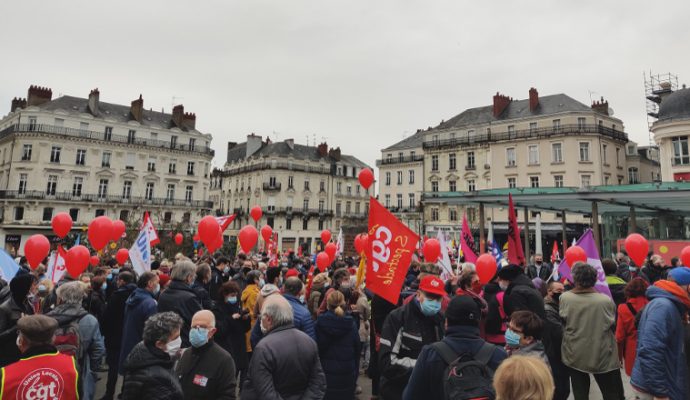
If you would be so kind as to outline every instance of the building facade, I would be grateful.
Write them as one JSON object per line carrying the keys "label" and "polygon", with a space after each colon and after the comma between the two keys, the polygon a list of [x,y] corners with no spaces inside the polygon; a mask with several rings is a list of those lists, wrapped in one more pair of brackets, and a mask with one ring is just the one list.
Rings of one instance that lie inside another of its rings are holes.
{"label": "building facade", "polygon": [[690,148],[688,144],[690,136],[690,89],[684,88],[671,92],[670,84],[666,83],[655,91],[656,99],[660,104],[657,121],[651,127],[654,139],[659,148],[661,167],[661,180],[666,181],[690,181]]}
{"label": "building facade", "polygon": [[355,227],[366,231],[370,192],[374,189],[365,190],[358,182],[358,175],[362,168],[369,168],[366,164],[352,156],[341,154],[339,147],[331,150],[325,142],[316,147],[296,144],[293,139],[277,142],[252,134],[247,136],[247,141],[242,143],[229,142],[227,160],[222,170],[214,170],[211,174],[211,198],[217,215],[235,213],[239,216],[226,231],[225,236],[236,236],[241,227],[254,221],[250,219],[248,210],[257,205],[263,209],[263,217],[256,225],[260,227],[268,223],[279,235],[279,247],[284,250],[302,248],[304,252],[312,252],[320,248],[320,232],[325,229],[332,230],[334,241],[341,228]]}
{"label": "building facade", "polygon": [[52,99],[52,89],[30,86],[27,97],[12,100],[10,112],[0,120],[0,239],[9,251],[19,251],[28,235],[42,233],[51,236],[51,218],[57,212],[69,212],[76,228],[85,226],[96,216],[102,215],[132,223],[140,221],[145,211],[149,212],[157,229],[182,225],[192,228],[202,216],[211,211],[212,203],[208,201],[210,164],[214,153],[210,146],[212,137],[195,129],[196,115],[184,112],[183,105],[174,106],[172,115],[145,109],[141,95],[128,106],[101,102],[98,89],[93,90],[87,98],[64,96]]}

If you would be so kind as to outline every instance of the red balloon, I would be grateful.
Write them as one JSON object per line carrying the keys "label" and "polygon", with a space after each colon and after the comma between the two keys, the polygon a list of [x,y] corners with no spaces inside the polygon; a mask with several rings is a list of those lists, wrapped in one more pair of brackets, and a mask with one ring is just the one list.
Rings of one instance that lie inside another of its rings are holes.
{"label": "red balloon", "polygon": [[365,190],[369,188],[373,182],[374,180],[374,176],[372,171],[368,168],[363,168],[360,172],[358,176],[359,181],[361,185]]}
{"label": "red balloon", "polygon": [[359,234],[355,236],[354,241],[354,246],[358,254],[361,254],[364,250],[364,248],[362,242],[362,234]]}
{"label": "red balloon", "polygon": [[690,246],[687,246],[682,249],[681,254],[681,259],[683,266],[688,267],[690,267]]}
{"label": "red balloon", "polygon": [[624,246],[626,251],[637,267],[641,267],[643,265],[649,251],[649,245],[647,240],[641,235],[636,233],[632,233],[625,240]]}
{"label": "red balloon", "polygon": [[272,227],[268,225],[264,225],[261,229],[261,235],[265,242],[269,242],[273,233]]}
{"label": "red balloon", "polygon": [[263,214],[260,206],[254,206],[250,211],[250,215],[255,222],[258,222],[261,218]]}
{"label": "red balloon", "polygon": [[324,244],[329,242],[332,236],[330,231],[328,230],[323,230],[321,233],[321,239]]}
{"label": "red balloon", "polygon": [[127,261],[129,257],[129,253],[127,249],[126,248],[122,248],[117,251],[117,252],[115,257],[119,265],[123,265]]}
{"label": "red balloon", "polygon": [[337,247],[335,243],[329,242],[325,247],[325,251],[328,256],[329,256],[331,263],[335,260],[336,253],[337,249]]}
{"label": "red balloon", "polygon": [[219,230],[218,235],[215,240],[212,244],[207,246],[207,250],[208,249],[210,253],[212,253],[221,248],[223,244],[223,239],[222,235]]}
{"label": "red balloon", "polygon": [[81,245],[77,245],[69,249],[65,257],[65,264],[67,271],[71,277],[76,279],[88,266],[90,259],[90,255],[89,251],[85,246]]}
{"label": "red balloon", "polygon": [[587,262],[587,256],[585,251],[582,247],[578,246],[571,246],[566,250],[565,255],[565,260],[568,266],[572,267],[578,262]]}
{"label": "red balloon", "polygon": [[106,216],[100,216],[92,220],[88,227],[87,235],[90,245],[96,250],[100,250],[104,248],[113,236],[113,222]]}
{"label": "red balloon", "polygon": [[240,245],[243,251],[248,254],[258,241],[258,232],[254,226],[250,225],[245,225],[240,231],[238,236],[240,243]]}
{"label": "red balloon", "polygon": [[177,245],[181,245],[183,242],[184,237],[183,237],[182,233],[177,233],[174,238],[174,240]]}
{"label": "red balloon", "polygon": [[215,217],[208,215],[201,219],[198,225],[198,235],[203,243],[207,246],[215,241],[217,236],[220,229],[220,226]]}
{"label": "red balloon", "polygon": [[24,253],[31,268],[36,269],[41,262],[46,258],[50,250],[50,243],[46,236],[39,234],[35,234],[30,237],[25,244],[24,249]]}
{"label": "red balloon", "polygon": [[100,261],[99,257],[95,255],[94,255],[90,257],[90,265],[94,267],[99,265]]}
{"label": "red balloon", "polygon": [[126,229],[126,226],[124,222],[120,220],[117,220],[113,221],[113,227],[112,229],[113,233],[112,240],[117,242],[117,241],[121,239],[125,233]]}
{"label": "red balloon", "polygon": [[197,242],[201,239],[200,238],[198,234],[194,234],[193,237],[193,241]]}
{"label": "red balloon", "polygon": [[441,248],[440,243],[437,239],[431,238],[432,239],[427,239],[423,246],[423,252],[425,260],[429,262],[435,263],[438,259],[441,253]]}
{"label": "red balloon", "polygon": [[55,215],[52,219],[51,223],[54,233],[60,238],[64,238],[70,231],[72,227],[73,223],[72,219],[69,213],[64,212],[60,212]]}
{"label": "red balloon", "polygon": [[488,254],[482,254],[477,258],[476,263],[476,268],[477,274],[481,283],[485,284],[489,283],[496,273],[497,268],[497,264],[496,260],[492,255]]}
{"label": "red balloon", "polygon": [[329,255],[325,252],[322,251],[317,254],[316,261],[317,267],[322,271],[326,269],[331,263]]}

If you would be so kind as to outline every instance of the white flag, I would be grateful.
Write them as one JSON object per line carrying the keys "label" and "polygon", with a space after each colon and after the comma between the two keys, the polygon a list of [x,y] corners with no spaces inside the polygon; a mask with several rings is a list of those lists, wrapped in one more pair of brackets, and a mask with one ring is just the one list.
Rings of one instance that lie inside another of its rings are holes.
{"label": "white flag", "polygon": [[438,263],[442,268],[440,277],[443,281],[449,279],[452,272],[452,268],[450,260],[448,253],[448,246],[446,242],[445,235],[442,231],[438,230],[437,237],[439,241],[441,250],[441,257]]}
{"label": "white flag", "polygon": [[344,244],[343,233],[342,228],[340,228],[339,233],[336,244],[337,248],[336,253],[336,257],[337,257],[343,253],[344,248]]}
{"label": "white flag", "polygon": [[151,270],[151,247],[150,234],[149,230],[145,224],[140,231],[135,242],[129,251],[129,256],[134,270],[139,276],[146,272]]}
{"label": "white flag", "polygon": [[65,259],[66,253],[62,247],[58,245],[58,250],[51,253],[49,259],[47,268],[46,275],[50,277],[52,282],[55,284],[60,281],[63,277],[66,271]]}

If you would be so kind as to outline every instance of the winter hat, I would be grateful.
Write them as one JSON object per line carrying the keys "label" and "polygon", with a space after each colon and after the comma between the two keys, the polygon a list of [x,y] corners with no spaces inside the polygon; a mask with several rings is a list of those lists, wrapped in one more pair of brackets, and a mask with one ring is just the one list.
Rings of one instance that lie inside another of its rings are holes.
{"label": "winter hat", "polygon": [[450,302],[445,313],[446,318],[449,326],[455,325],[472,326],[478,327],[481,314],[480,308],[476,302],[471,296],[465,295],[461,295],[453,298]]}
{"label": "winter hat", "polygon": [[13,299],[18,303],[22,303],[27,296],[34,280],[34,276],[30,274],[22,274],[14,277],[10,282],[10,291]]}
{"label": "winter hat", "polygon": [[498,277],[504,280],[512,281],[520,275],[524,273],[521,267],[514,264],[508,266],[500,269],[498,273]]}
{"label": "winter hat", "polygon": [[292,277],[298,277],[299,275],[299,271],[298,273],[297,269],[291,268],[290,270],[289,268],[285,274],[285,279]]}
{"label": "winter hat", "polygon": [[47,344],[51,343],[56,329],[58,328],[58,324],[57,320],[51,317],[39,314],[39,315],[22,316],[17,322],[17,328],[19,332],[31,342],[39,344]]}
{"label": "winter hat", "polygon": [[316,275],[313,279],[312,288],[316,290],[320,289],[324,286],[326,282],[330,282],[330,280],[328,277],[328,273],[324,272],[325,273],[320,273]]}
{"label": "winter hat", "polygon": [[690,284],[690,268],[686,267],[677,267],[670,270],[668,274],[671,279],[677,284],[681,286],[688,285]]}
{"label": "winter hat", "polygon": [[159,283],[161,287],[165,287],[168,283],[170,280],[170,276],[166,274],[159,274]]}

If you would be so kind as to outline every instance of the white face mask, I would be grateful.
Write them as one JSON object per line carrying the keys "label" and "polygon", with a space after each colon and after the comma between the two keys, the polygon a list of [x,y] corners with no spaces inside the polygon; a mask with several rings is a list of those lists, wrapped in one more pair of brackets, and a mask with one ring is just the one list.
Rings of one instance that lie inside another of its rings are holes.
{"label": "white face mask", "polygon": [[503,281],[499,281],[499,287],[504,291],[508,288],[509,284],[508,282]]}
{"label": "white face mask", "polygon": [[263,319],[261,319],[260,322],[260,329],[263,335],[266,335],[268,331],[268,329],[264,326],[263,321]]}
{"label": "white face mask", "polygon": [[181,337],[178,336],[178,338],[174,340],[167,343],[166,346],[166,351],[169,355],[171,358],[177,355],[181,347]]}

